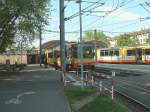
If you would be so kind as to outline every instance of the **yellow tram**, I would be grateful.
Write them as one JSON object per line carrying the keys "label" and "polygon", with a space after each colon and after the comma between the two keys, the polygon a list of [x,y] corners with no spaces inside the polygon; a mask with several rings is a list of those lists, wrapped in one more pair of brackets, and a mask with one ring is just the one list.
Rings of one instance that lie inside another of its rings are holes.
{"label": "yellow tram", "polygon": [[69,64],[70,68],[73,69],[77,69],[80,65],[80,52],[82,52],[83,56],[82,65],[83,63],[84,68],[88,68],[93,67],[95,62],[94,55],[94,48],[93,44],[89,44],[85,43],[82,45],[82,51],[80,51],[80,44],[76,43],[72,43],[68,45],[67,56],[70,63]]}
{"label": "yellow tram", "polygon": [[98,49],[97,52],[97,62],[106,63],[121,63],[126,64],[124,63],[133,64],[139,63],[144,64],[150,64],[150,46],[141,46],[137,47],[129,47],[113,48],[108,48]]}

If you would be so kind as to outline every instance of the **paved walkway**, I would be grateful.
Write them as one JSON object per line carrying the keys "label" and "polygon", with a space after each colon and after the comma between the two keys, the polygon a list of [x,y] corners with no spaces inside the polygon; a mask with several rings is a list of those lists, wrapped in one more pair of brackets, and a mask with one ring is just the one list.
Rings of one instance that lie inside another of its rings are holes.
{"label": "paved walkway", "polygon": [[62,83],[60,81],[60,73],[56,71],[52,70],[49,69],[51,68],[40,68],[39,65],[30,65],[20,72],[16,74],[13,75],[7,79],[3,80],[0,81],[0,111],[3,112],[70,112],[70,109],[67,101],[64,95],[64,91]]}

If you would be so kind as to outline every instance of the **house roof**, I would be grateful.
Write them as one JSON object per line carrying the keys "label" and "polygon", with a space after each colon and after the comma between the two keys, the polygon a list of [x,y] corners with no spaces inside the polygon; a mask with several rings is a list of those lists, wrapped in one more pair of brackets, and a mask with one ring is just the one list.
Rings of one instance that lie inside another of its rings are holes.
{"label": "house roof", "polygon": [[53,41],[49,41],[45,43],[42,45],[42,49],[50,49],[56,47],[60,45],[60,40],[51,40]]}
{"label": "house roof", "polygon": [[[59,46],[60,46],[60,40],[51,40],[53,41],[49,41],[45,43],[42,45],[42,49],[50,49],[55,48]],[[107,47],[107,44],[103,42],[99,41],[96,41],[96,42],[97,47],[102,48]],[[95,42],[95,41],[87,41],[83,43],[88,44],[93,44],[94,46]],[[67,42],[67,44],[71,43],[69,44],[75,43],[77,42]]]}
{"label": "house roof", "polygon": [[[101,41],[96,41],[96,46],[99,48],[103,48],[108,47],[107,44]],[[94,40],[92,41],[86,41],[85,44],[93,44],[94,46],[95,42]]]}

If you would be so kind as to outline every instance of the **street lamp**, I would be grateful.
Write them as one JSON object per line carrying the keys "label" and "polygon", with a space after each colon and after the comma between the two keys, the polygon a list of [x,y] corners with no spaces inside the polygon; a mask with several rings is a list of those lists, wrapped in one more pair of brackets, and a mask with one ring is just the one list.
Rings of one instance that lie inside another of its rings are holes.
{"label": "street lamp", "polygon": [[84,87],[84,82],[83,77],[84,79],[83,74],[83,46],[82,33],[82,17],[81,8],[81,4],[82,0],[76,0],[76,3],[80,4],[79,5],[79,14],[80,28],[80,60],[81,74],[81,79],[82,87],[81,87],[83,91]]}

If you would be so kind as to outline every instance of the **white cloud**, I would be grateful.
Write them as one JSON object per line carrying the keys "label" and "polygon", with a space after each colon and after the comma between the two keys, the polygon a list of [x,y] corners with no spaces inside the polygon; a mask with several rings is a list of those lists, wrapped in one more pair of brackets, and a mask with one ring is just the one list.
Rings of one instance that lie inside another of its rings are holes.
{"label": "white cloud", "polygon": [[[122,8],[120,8],[110,13],[107,17],[109,19],[114,20],[112,19],[119,20],[124,20],[122,21],[127,20],[133,20],[141,18],[142,16],[139,15],[125,10]],[[106,6],[96,9],[96,11],[111,11],[112,9],[112,7]],[[101,16],[105,14],[106,13],[102,13],[100,12],[95,15]]]}

